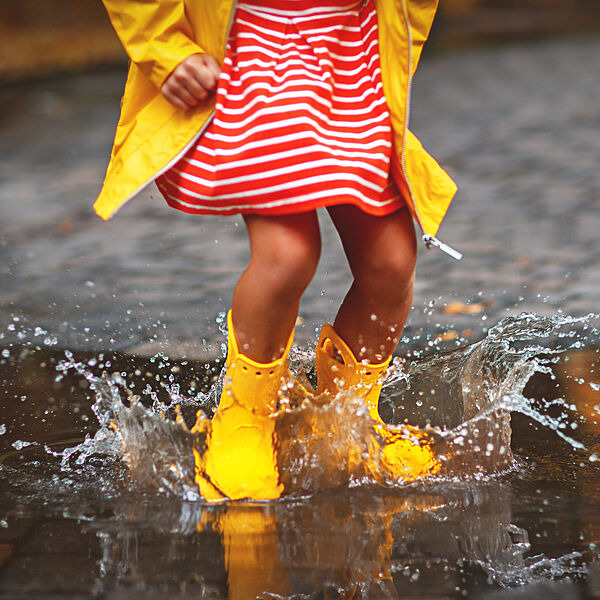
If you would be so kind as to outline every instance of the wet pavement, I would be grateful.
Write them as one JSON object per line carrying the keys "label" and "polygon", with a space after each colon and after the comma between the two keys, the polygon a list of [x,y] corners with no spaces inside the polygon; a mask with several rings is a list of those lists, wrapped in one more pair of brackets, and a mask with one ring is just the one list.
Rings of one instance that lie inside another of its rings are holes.
{"label": "wet pavement", "polygon": [[[415,308],[407,331],[411,336],[423,326],[433,336],[438,322],[443,329],[472,330],[475,338],[507,312],[526,310],[580,314],[596,310],[600,280],[598,230],[600,225],[599,106],[600,70],[597,39],[585,38],[433,56],[422,65],[414,84],[412,128],[455,177],[461,189],[439,234],[442,240],[466,254],[459,264],[434,250],[423,252],[418,265]],[[107,162],[122,85],[122,74],[113,72],[5,89],[1,93],[0,182],[1,264],[0,317],[16,313],[57,335],[67,347],[104,349],[108,346],[136,351],[164,342],[172,353],[189,352],[201,357],[219,337],[214,317],[229,306],[233,286],[247,259],[247,245],[239,219],[195,218],[168,209],[153,188],[127,204],[110,223],[103,223],[90,211]],[[300,308],[305,323],[298,340],[309,341],[319,323],[332,318],[350,280],[336,235],[324,217],[324,250],[320,268]],[[445,315],[442,306],[455,300],[493,302],[481,315],[462,317]],[[218,345],[207,351],[214,356],[220,352]]]}
{"label": "wet pavement", "polygon": [[[44,443],[54,452],[77,443],[97,429],[87,382],[73,375],[57,381],[55,367],[69,348],[78,360],[103,362],[122,373],[142,372],[141,392],[160,368],[148,358],[160,350],[173,361],[157,379],[175,375],[183,391],[205,389],[214,377],[213,360],[221,355],[223,338],[216,319],[228,306],[233,286],[249,254],[240,219],[196,218],[168,209],[155,190],[147,190],[105,224],[91,213],[110,149],[124,74],[106,72],[0,89],[0,346],[10,353],[1,360],[0,598],[255,598],[253,590],[268,591],[264,598],[599,598],[600,490],[597,462],[589,459],[598,443],[598,330],[590,323],[585,335],[573,324],[573,353],[528,382],[527,395],[543,400],[566,398],[587,449],[583,454],[559,439],[554,431],[519,413],[512,416],[515,469],[488,479],[446,482],[390,491],[369,488],[322,493],[309,500],[298,499],[255,511],[235,507],[215,509],[169,496],[135,490],[121,461],[93,457],[69,470],[44,450]],[[466,256],[458,263],[435,250],[421,249],[413,311],[399,353],[413,359],[482,339],[502,318],[528,311],[544,316],[598,314],[600,293],[600,169],[600,67],[598,38],[587,37],[428,56],[415,80],[411,128],[455,177],[461,189],[438,236]],[[300,307],[299,346],[311,348],[321,323],[332,318],[350,280],[335,231],[323,217],[324,250],[319,270]],[[550,349],[563,339],[555,333],[542,337],[536,342]],[[482,373],[495,365],[482,357]]]}

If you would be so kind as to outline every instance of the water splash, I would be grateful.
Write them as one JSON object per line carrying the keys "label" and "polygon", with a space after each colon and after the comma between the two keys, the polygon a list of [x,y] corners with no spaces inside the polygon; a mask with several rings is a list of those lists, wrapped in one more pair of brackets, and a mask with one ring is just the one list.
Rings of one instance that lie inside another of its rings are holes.
{"label": "water splash", "polygon": [[506,318],[490,330],[484,339],[467,347],[408,364],[402,376],[388,381],[389,393],[383,398],[391,421],[434,425],[440,436],[440,448],[446,443],[446,473],[489,472],[511,463],[509,413],[518,412],[552,430],[575,449],[585,450],[585,444],[572,433],[573,408],[564,398],[535,400],[525,396],[525,389],[534,373],[552,374],[553,367],[571,351],[597,347],[600,341],[597,327],[598,316],[573,317],[562,315],[542,317],[529,312]]}
{"label": "water splash", "polygon": [[[561,398],[535,401],[525,396],[525,387],[535,373],[551,374],[553,367],[571,351],[599,345],[597,316],[573,317],[558,314],[546,317],[525,313],[501,321],[479,342],[456,350],[409,362],[397,361],[384,386],[380,408],[390,431],[401,431],[404,423],[417,425],[427,432],[441,468],[436,477],[451,478],[480,477],[502,472],[515,466],[511,451],[510,413],[517,411],[553,431],[577,450],[586,451],[585,444],[572,426],[576,409]],[[208,391],[189,398],[182,394],[174,377],[169,377],[167,401],[161,400],[149,383],[145,393],[153,403],[148,408],[129,389],[126,373],[98,376],[67,352],[66,359],[58,367],[59,373],[74,370],[88,382],[96,397],[93,408],[101,428],[81,444],[62,453],[62,465],[67,470],[72,460],[81,465],[94,453],[124,459],[138,485],[146,489],[168,492],[187,499],[198,499],[191,448],[194,440],[178,407],[211,414],[218,397],[223,375]],[[385,443],[360,400],[346,393],[325,402],[315,397],[299,397],[293,384],[284,393],[287,409],[276,413],[280,472],[287,494],[312,493],[330,488],[378,483],[398,484],[384,474],[354,469],[356,454],[373,456],[373,439],[378,452],[384,451]],[[311,377],[312,353],[293,349],[290,359],[291,368],[298,378]],[[157,355],[154,360],[168,364],[168,357]]]}
{"label": "water splash", "polygon": [[564,577],[583,576],[587,571],[584,553],[575,551],[555,558],[549,558],[544,555],[536,555],[525,558],[521,557],[515,561],[501,566],[490,561],[480,560],[478,562],[496,583],[504,587],[520,586],[553,580],[559,580]]}
{"label": "water splash", "polygon": [[[177,386],[168,387],[170,403],[159,400],[158,396],[152,389],[147,393],[153,399],[152,408],[145,407],[138,396],[132,395],[127,385],[126,374],[103,374],[99,377],[93,374],[87,365],[75,359],[72,353],[66,351],[66,359],[57,365],[56,370],[64,374],[72,369],[87,381],[96,398],[92,408],[100,427],[93,437],[88,435],[82,443],[61,452],[50,452],[61,457],[61,467],[68,471],[72,462],[82,466],[92,455],[101,455],[114,458],[122,458],[129,468],[134,480],[143,488],[161,492],[168,492],[189,500],[200,499],[197,488],[193,481],[194,468],[192,454],[193,437],[184,424],[178,408],[182,405],[192,405],[200,408],[203,400],[207,406],[211,396],[199,394],[196,400],[182,397]],[[165,416],[171,409],[175,409],[177,417],[174,421]],[[161,355],[156,355],[153,360],[167,360]]]}

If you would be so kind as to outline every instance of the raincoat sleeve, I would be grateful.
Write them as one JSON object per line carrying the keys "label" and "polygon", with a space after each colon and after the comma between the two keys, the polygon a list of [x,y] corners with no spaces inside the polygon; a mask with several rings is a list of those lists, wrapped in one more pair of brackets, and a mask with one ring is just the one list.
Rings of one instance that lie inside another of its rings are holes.
{"label": "raincoat sleeve", "polygon": [[165,80],[180,62],[192,54],[205,52],[194,40],[190,25],[186,17],[183,0],[102,0],[112,24],[122,44],[133,63],[137,65],[144,75],[160,88]]}

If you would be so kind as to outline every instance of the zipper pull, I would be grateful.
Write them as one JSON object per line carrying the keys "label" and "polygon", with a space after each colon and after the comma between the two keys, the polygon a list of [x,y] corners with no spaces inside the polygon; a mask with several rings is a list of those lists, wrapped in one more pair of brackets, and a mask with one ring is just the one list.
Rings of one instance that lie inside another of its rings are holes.
{"label": "zipper pull", "polygon": [[461,260],[463,256],[461,253],[449,246],[440,241],[436,237],[426,234],[421,237],[423,241],[427,247],[427,248],[431,248],[433,246],[439,249],[453,258],[457,260]]}

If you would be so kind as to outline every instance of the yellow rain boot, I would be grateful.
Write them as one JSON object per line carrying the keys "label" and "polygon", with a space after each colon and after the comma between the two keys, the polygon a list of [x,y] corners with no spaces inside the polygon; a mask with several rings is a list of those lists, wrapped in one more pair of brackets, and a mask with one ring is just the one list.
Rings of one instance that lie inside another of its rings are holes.
{"label": "yellow rain boot", "polygon": [[[413,426],[404,426],[394,431],[390,430],[379,415],[378,404],[385,374],[392,358],[378,364],[370,364],[357,361],[352,351],[329,324],[325,324],[322,329],[316,350],[315,361],[317,376],[317,392],[320,394],[325,392],[334,395],[343,390],[350,390],[364,399],[370,416],[376,424],[375,429],[384,442],[380,459],[387,475],[393,478],[409,481],[437,472],[440,468],[439,462],[435,459],[425,432]],[[369,469],[375,477],[376,471],[368,464]]]}
{"label": "yellow rain boot", "polygon": [[225,381],[217,412],[211,421],[200,417],[191,432],[205,432],[204,448],[193,448],[196,467],[196,481],[204,498],[210,501],[247,499],[268,500],[279,498],[283,487],[280,483],[273,437],[274,433],[274,420],[272,416],[277,407],[278,392],[288,373],[286,360],[293,341],[293,331],[281,358],[266,364],[259,363],[241,354],[237,344],[230,311],[228,315],[228,346]]}

